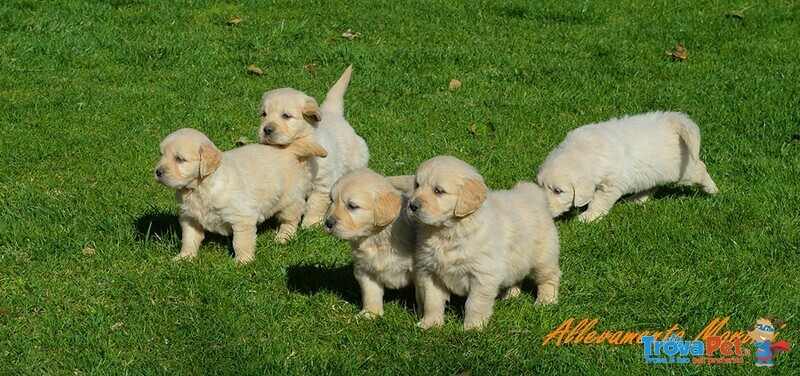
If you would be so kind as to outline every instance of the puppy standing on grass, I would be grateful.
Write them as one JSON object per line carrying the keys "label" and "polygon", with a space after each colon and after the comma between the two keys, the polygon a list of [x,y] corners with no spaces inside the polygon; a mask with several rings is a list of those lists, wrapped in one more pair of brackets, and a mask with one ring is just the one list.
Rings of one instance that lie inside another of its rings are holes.
{"label": "puppy standing on grass", "polygon": [[416,287],[424,293],[423,318],[417,325],[424,328],[443,325],[445,304],[451,292],[467,296],[464,329],[483,329],[491,316],[495,299],[504,288],[506,297],[518,296],[523,279],[528,275],[534,275],[537,286],[536,304],[556,303],[561,273],[558,263],[559,253],[559,240],[557,230],[548,210],[546,196],[535,183],[520,182],[511,190],[490,192],[475,168],[456,158],[448,156],[439,156],[424,162],[416,172],[413,193],[408,201],[407,215],[419,222],[416,267]]}
{"label": "puppy standing on grass", "polygon": [[313,181],[307,196],[307,205],[302,222],[304,228],[320,223],[328,206],[331,186],[345,173],[366,166],[369,159],[369,152],[365,141],[357,135],[344,117],[344,95],[350,79],[353,66],[349,66],[328,92],[320,107],[313,98],[300,91],[290,88],[281,88],[267,92],[263,95],[260,107],[260,116],[259,139],[262,144],[288,145],[294,142],[307,141],[318,143],[329,153],[325,159],[310,158]]}
{"label": "puppy standing on grass", "polygon": [[[415,234],[415,225],[403,213],[407,199],[385,178],[369,169],[364,168],[346,174],[335,183],[331,190],[332,203],[327,213],[324,224],[326,231],[341,239],[349,241],[354,259],[354,273],[362,291],[362,309],[360,314],[369,320],[383,314],[383,297],[385,288],[398,289],[411,285],[413,281],[413,260],[416,241]],[[417,294],[417,305],[421,305],[421,297]]]}
{"label": "puppy standing on grass", "polygon": [[155,179],[167,186],[176,190],[175,196],[181,209],[179,219],[182,231],[181,251],[173,260],[195,257],[207,230],[227,236],[232,235],[236,261],[244,263],[253,260],[255,250],[257,225],[277,213],[280,226],[275,239],[282,244],[293,236],[298,226],[305,204],[305,193],[311,183],[311,172],[306,159],[313,156],[323,158],[327,154],[322,147],[311,142],[299,142],[283,149],[276,147],[257,144],[245,146],[222,153],[206,136],[197,130],[186,128],[172,133],[164,139],[160,146],[161,158],[155,169]]}
{"label": "puppy standing on grass", "polygon": [[685,114],[674,112],[652,112],[642,115],[630,116],[601,123],[586,125],[569,132],[564,141],[553,150],[539,168],[538,182],[547,192],[552,214],[555,218],[573,207],[588,206],[587,210],[578,216],[580,221],[589,222],[605,215],[616,201],[625,194],[633,194],[632,199],[638,202],[644,202],[654,194],[657,186],[668,183],[677,183],[682,185],[699,184],[704,192],[714,195],[718,190],[699,157],[701,136],[698,126]]}

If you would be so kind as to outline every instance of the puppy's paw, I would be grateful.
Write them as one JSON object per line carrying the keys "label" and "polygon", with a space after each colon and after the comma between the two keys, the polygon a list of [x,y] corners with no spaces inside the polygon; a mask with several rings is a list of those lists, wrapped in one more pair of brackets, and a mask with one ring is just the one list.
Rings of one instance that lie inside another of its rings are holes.
{"label": "puppy's paw", "polygon": [[486,323],[482,320],[473,320],[469,322],[465,322],[463,326],[464,330],[468,330],[483,331],[485,327]]}
{"label": "puppy's paw", "polygon": [[515,285],[508,288],[506,290],[503,294],[502,297],[503,300],[518,297],[521,292],[521,291],[520,287]]}
{"label": "puppy's paw", "polygon": [[717,193],[718,191],[718,189],[716,185],[710,185],[712,186],[707,186],[703,187],[703,191],[708,194],[713,195]]}
{"label": "puppy's paw", "polygon": [[254,259],[254,255],[250,254],[245,254],[241,255],[236,255],[233,260],[240,264],[246,264],[250,262]]}
{"label": "puppy's paw", "polygon": [[365,310],[361,310],[358,314],[357,317],[363,318],[370,321],[374,320],[383,315],[383,311],[382,310],[378,312],[374,312],[364,309]]}
{"label": "puppy's paw", "polygon": [[604,216],[607,213],[600,213],[587,210],[578,216],[578,220],[585,223],[592,222]]}
{"label": "puppy's paw", "polygon": [[437,327],[441,327],[443,324],[443,318],[441,319],[426,319],[424,318],[416,324],[416,327],[423,329],[428,329]]}
{"label": "puppy's paw", "polygon": [[186,260],[190,260],[194,258],[196,255],[197,254],[185,253],[179,253],[179,254],[175,256],[170,260],[173,261]]}
{"label": "puppy's paw", "polygon": [[301,224],[301,228],[308,228],[320,225],[322,221],[322,217],[320,216],[314,216],[312,217],[304,217]]}
{"label": "puppy's paw", "polygon": [[278,243],[283,244],[287,243],[293,236],[295,234],[288,233],[278,232],[275,237],[275,241]]}
{"label": "puppy's paw", "polygon": [[555,304],[559,301],[556,295],[551,295],[549,296],[540,296],[536,299],[534,304],[538,306],[543,306],[548,305]]}

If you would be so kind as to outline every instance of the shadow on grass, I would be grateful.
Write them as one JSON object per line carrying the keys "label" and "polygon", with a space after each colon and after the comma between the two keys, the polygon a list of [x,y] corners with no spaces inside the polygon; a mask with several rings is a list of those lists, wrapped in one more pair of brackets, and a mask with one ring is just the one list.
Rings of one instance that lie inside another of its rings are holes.
{"label": "shadow on grass", "polygon": [[[360,287],[354,276],[353,263],[344,266],[328,266],[307,264],[291,266],[287,271],[287,286],[289,290],[305,295],[311,296],[321,292],[333,293],[343,300],[360,308],[361,304],[361,298]],[[384,294],[384,304],[394,302],[413,313],[416,306],[414,288],[408,287],[399,290],[387,289]]]}
{"label": "shadow on grass", "polygon": [[[135,241],[142,243],[169,241],[176,238],[180,244],[182,233],[177,215],[164,213],[156,211],[149,211],[144,214],[135,220],[133,224],[135,230],[134,237]],[[234,256],[232,237],[228,237],[206,231],[203,244],[213,243],[227,248],[231,257]],[[259,234],[276,229],[278,226],[277,220],[271,219],[259,225],[257,232]]]}

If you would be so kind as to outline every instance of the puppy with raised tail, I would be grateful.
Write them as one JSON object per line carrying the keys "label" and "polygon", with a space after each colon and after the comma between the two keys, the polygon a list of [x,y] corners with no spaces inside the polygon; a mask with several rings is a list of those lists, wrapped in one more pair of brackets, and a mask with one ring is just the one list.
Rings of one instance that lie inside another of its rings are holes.
{"label": "puppy with raised tail", "polygon": [[176,190],[175,196],[180,208],[179,220],[182,231],[181,251],[173,260],[195,257],[207,230],[226,236],[233,235],[233,244],[236,261],[244,263],[251,261],[255,253],[257,225],[276,214],[280,224],[275,240],[283,244],[295,233],[305,206],[305,194],[311,182],[311,172],[306,160],[311,157],[325,158],[326,150],[314,142],[300,142],[285,148],[254,144],[222,152],[202,133],[194,129],[184,128],[169,135],[160,144],[161,158],[155,169],[155,177],[158,182]]}
{"label": "puppy with raised tail", "polygon": [[657,186],[669,183],[685,185],[698,184],[707,194],[715,194],[718,189],[699,157],[701,136],[698,126],[685,114],[674,112],[653,112],[645,114],[625,117],[583,126],[568,133],[565,139],[548,156],[539,168],[538,183],[546,190],[552,215],[556,217],[574,207],[589,206],[577,219],[588,222],[604,216],[618,199],[627,194],[633,194],[632,200],[642,203],[654,194]]}
{"label": "puppy with raised tail", "polygon": [[[355,277],[361,287],[362,297],[362,308],[360,315],[368,319],[372,319],[383,314],[383,297],[385,289],[399,289],[413,284],[414,267],[413,260],[416,241],[415,234],[415,224],[404,215],[406,198],[401,192],[394,188],[386,178],[366,168],[362,168],[346,174],[335,183],[331,190],[332,203],[326,215],[324,226],[326,231],[341,239],[348,241],[352,250]],[[421,298],[417,295],[417,305],[421,305]]]}
{"label": "puppy with raised tail", "polygon": [[418,222],[418,245],[416,261],[416,286],[424,295],[422,320],[416,325],[425,328],[443,325],[445,305],[451,293],[467,296],[464,329],[481,329],[489,322],[495,300],[502,291],[506,297],[518,296],[523,279],[531,274],[537,283],[537,304],[548,304],[557,302],[561,272],[558,264],[559,254],[559,240],[557,230],[549,212],[545,193],[534,183],[520,182],[512,190],[490,191],[475,168],[455,157],[439,156],[426,161],[417,169],[414,179],[414,190],[408,201],[407,215]]}
{"label": "puppy with raised tail", "polygon": [[353,66],[347,68],[341,77],[331,88],[319,107],[314,99],[301,91],[290,88],[280,88],[265,93],[262,98],[260,108],[260,116],[259,139],[262,144],[284,145],[307,140],[321,145],[329,153],[325,159],[311,158],[310,163],[313,176],[313,182],[307,196],[307,204],[302,222],[304,228],[321,222],[329,203],[329,195],[332,185],[345,173],[366,166],[369,159],[369,151],[365,142],[353,129],[344,117],[344,95],[349,83]]}

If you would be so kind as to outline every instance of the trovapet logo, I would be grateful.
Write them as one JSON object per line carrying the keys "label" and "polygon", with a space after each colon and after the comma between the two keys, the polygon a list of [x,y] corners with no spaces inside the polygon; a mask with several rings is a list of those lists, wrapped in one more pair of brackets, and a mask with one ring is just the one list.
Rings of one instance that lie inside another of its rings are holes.
{"label": "trovapet logo", "polygon": [[770,321],[775,317],[773,315],[769,315],[764,318],[757,319],[756,324],[747,328],[748,334],[753,341],[756,351],[756,366],[762,367],[766,366],[770,367],[773,366],[773,355],[778,352],[789,351],[790,347],[789,343],[784,340],[774,341],[776,335],[776,328],[783,328],[787,325],[781,320]]}
{"label": "trovapet logo", "polygon": [[704,341],[698,340],[686,341],[676,335],[672,335],[664,340],[658,341],[652,336],[641,337],[644,348],[644,358],[647,363],[705,364],[724,363],[744,363],[743,356],[750,355],[750,349],[742,349],[742,341],[738,339],[731,341],[725,340],[717,336],[706,337]]}

